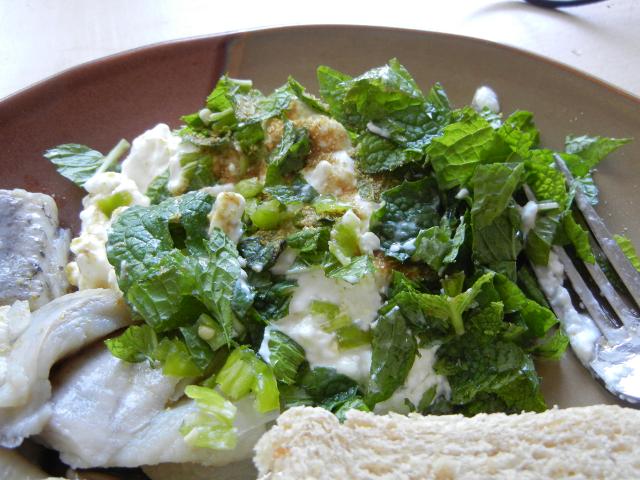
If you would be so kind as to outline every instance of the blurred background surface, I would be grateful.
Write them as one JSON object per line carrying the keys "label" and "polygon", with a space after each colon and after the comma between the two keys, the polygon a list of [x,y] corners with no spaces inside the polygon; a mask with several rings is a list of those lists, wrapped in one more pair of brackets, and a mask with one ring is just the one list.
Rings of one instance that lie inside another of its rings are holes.
{"label": "blurred background surface", "polygon": [[358,2],[345,0],[325,0],[321,2],[277,1],[149,0],[0,0],[0,98],[74,65],[135,47],[180,38],[271,26],[302,24],[350,24],[388,26],[445,32],[477,37],[519,47],[557,60],[589,73],[632,93],[640,96],[640,5],[639,0],[614,0],[586,6],[556,10],[545,10],[516,0],[427,0],[420,2],[406,0]]}

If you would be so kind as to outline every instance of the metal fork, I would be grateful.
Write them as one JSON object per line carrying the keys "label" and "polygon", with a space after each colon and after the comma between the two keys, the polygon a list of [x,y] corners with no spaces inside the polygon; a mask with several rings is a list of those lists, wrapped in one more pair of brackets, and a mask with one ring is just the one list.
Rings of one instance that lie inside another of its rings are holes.
{"label": "metal fork", "polygon": [[[552,249],[564,268],[564,272],[579,300],[579,306],[588,313],[600,332],[600,337],[595,340],[590,358],[579,358],[585,367],[615,396],[635,406],[640,408],[640,273],[633,266],[614,239],[600,216],[599,216],[559,155],[555,155],[555,167],[563,173],[568,184],[575,189],[575,204],[581,213],[595,242],[617,274],[626,291],[622,291],[614,286],[598,263],[575,262],[565,249],[557,246]],[[551,301],[554,311],[566,328],[567,325],[562,317],[565,312]],[[529,200],[536,200],[531,190],[525,185],[525,192]],[[542,268],[534,268],[539,281],[543,282]],[[588,275],[581,273],[579,269],[588,272]]]}

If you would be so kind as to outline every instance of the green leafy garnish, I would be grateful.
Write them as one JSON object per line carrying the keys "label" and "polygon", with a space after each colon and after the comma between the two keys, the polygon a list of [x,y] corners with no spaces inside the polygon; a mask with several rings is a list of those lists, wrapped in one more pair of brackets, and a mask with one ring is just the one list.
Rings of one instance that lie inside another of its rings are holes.
{"label": "green leafy garnish", "polygon": [[258,358],[253,351],[246,347],[237,347],[231,354],[216,377],[216,382],[219,386],[220,390],[233,400],[242,398],[251,392],[255,394],[255,406],[257,411],[264,413],[279,408],[279,397],[275,374],[271,367]]}
{"label": "green leafy garnish", "polygon": [[234,405],[212,389],[190,384],[185,390],[185,395],[195,401],[198,408],[197,412],[186,418],[179,432],[184,436],[185,442],[191,446],[201,448],[208,448],[216,450],[230,450],[235,448],[237,443],[237,433],[233,426],[233,423],[237,409]]}
{"label": "green leafy garnish", "polygon": [[86,146],[78,144],[64,144],[48,150],[44,154],[45,158],[51,161],[56,166],[59,173],[76,184],[81,187],[94,175],[99,172],[109,171],[114,169],[118,161],[128,149],[130,145],[126,140],[122,140],[105,156],[98,151]]}

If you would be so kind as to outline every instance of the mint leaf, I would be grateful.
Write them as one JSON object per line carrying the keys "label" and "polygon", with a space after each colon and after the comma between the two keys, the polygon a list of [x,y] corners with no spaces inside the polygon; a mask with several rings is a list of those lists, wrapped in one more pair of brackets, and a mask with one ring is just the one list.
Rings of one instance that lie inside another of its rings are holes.
{"label": "mint leaf", "polygon": [[297,284],[296,280],[287,280],[277,279],[266,270],[260,273],[250,272],[249,279],[249,283],[255,292],[253,307],[264,322],[277,320],[287,315],[290,298]]}
{"label": "mint leaf", "polygon": [[400,148],[393,142],[378,135],[368,132],[364,133],[357,138],[357,156],[359,169],[366,173],[370,174],[391,171],[420,159],[422,155]]}
{"label": "mint leaf", "polygon": [[283,184],[265,187],[264,192],[270,195],[283,205],[287,205],[303,203],[310,203],[318,196],[318,192],[313,187],[300,177],[295,177],[293,181],[289,184]]}
{"label": "mint leaf", "polygon": [[348,127],[364,129],[368,121],[383,118],[393,112],[403,110],[412,105],[419,105],[425,101],[422,93],[409,73],[396,59],[391,59],[387,65],[372,69],[349,81],[344,96],[344,122]]}
{"label": "mint leaf", "polygon": [[113,149],[105,156],[103,154],[84,145],[76,144],[65,144],[49,149],[44,153],[44,157],[51,161],[56,167],[59,173],[79,186],[83,187],[86,182],[96,173],[114,170],[119,160],[129,148],[129,143],[124,139],[119,141]]}
{"label": "mint leaf", "polygon": [[426,151],[428,156],[435,171],[438,183],[443,190],[466,184],[479,164],[506,160],[507,156],[504,143],[487,121],[470,108],[461,110],[461,118],[457,121],[446,126],[441,136],[433,139]]}
{"label": "mint leaf", "polygon": [[236,316],[244,313],[252,299],[252,292],[242,281],[240,261],[236,247],[220,229],[213,229],[208,236],[208,221],[207,216],[211,209],[213,199],[201,192],[192,192],[149,207],[131,207],[118,217],[112,226],[107,245],[108,259],[115,269],[120,287],[133,310],[157,331],[164,331],[191,324],[202,313],[209,311],[223,329],[227,342],[234,334],[233,327]]}
{"label": "mint leaf", "polygon": [[381,240],[381,246],[387,256],[403,261],[407,260],[413,253],[415,249],[415,240],[421,230],[438,225],[440,221],[440,201],[438,189],[433,179],[427,177],[413,182],[405,181],[400,185],[382,193],[383,206],[371,216],[371,229]]}
{"label": "mint leaf", "polygon": [[270,330],[267,344],[269,352],[269,362],[272,366],[275,377],[280,382],[290,385],[295,383],[298,370],[300,366],[305,360],[305,353],[303,348],[295,341],[283,333],[277,330]]}
{"label": "mint leaf", "polygon": [[533,116],[530,112],[518,110],[510,115],[499,128],[497,132],[506,144],[510,146],[512,150],[524,158],[528,157],[529,150],[538,146],[539,140],[539,133],[533,121]]}
{"label": "mint leaf", "polygon": [[372,347],[372,357],[370,371],[370,377],[365,401],[370,407],[391,397],[394,391],[404,384],[406,378],[413,364],[417,350],[416,341],[406,321],[399,308],[394,308],[384,314],[379,316],[373,332]]}
{"label": "mint leaf", "polygon": [[304,166],[306,158],[310,151],[310,147],[309,135],[306,129],[295,127],[292,122],[286,121],[284,125],[283,135],[280,142],[269,156],[267,163],[266,185],[274,185],[282,182],[285,175],[299,171]]}
{"label": "mint leaf", "polygon": [[257,272],[261,272],[266,270],[272,266],[275,262],[282,249],[284,242],[277,240],[269,240],[258,235],[242,238],[238,244],[238,249],[240,254],[246,261],[249,268]]}
{"label": "mint leaf", "polygon": [[218,112],[222,112],[232,107],[232,103],[229,99],[237,94],[241,94],[248,93],[252,87],[252,82],[249,80],[243,80],[230,78],[228,75],[223,75],[218,81],[213,91],[206,97],[206,105],[211,111]]}
{"label": "mint leaf", "polygon": [[535,265],[548,265],[549,255],[560,224],[561,215],[551,212],[548,213],[538,213],[535,224],[533,229],[529,231],[526,238],[525,249],[527,256]]}
{"label": "mint leaf", "polygon": [[214,160],[211,153],[196,151],[198,152],[187,153],[181,156],[180,161],[182,168],[182,175],[184,183],[186,187],[184,191],[198,190],[202,188],[216,184],[217,180],[213,172],[213,164]]}
{"label": "mint leaf", "polygon": [[166,171],[159,175],[154,178],[149,185],[145,194],[150,200],[150,204],[157,204],[172,196],[168,190],[167,184],[169,179],[169,170],[167,169]]}
{"label": "mint leaf", "polygon": [[375,268],[371,259],[368,255],[362,255],[353,259],[349,264],[332,270],[327,273],[327,278],[333,278],[345,281],[349,283],[354,284],[367,275],[371,275],[375,272]]}
{"label": "mint leaf", "polygon": [[473,205],[471,211],[472,221],[475,227],[480,229],[489,226],[500,215],[504,212],[512,198],[513,193],[519,188],[524,178],[524,165],[491,164],[478,166],[471,180],[471,185],[473,189]]}
{"label": "mint leaf", "polygon": [[640,271],[640,259],[633,244],[630,239],[623,235],[616,234],[614,237],[615,240],[625,255],[629,260],[633,266],[636,270]]}
{"label": "mint leaf", "polygon": [[565,178],[561,172],[552,167],[554,161],[553,156],[553,152],[540,150],[534,154],[534,160],[525,161],[526,173],[526,182],[532,190],[538,202],[545,201],[554,201],[558,203],[561,210],[567,209],[569,202],[569,198],[566,187]]}
{"label": "mint leaf", "polygon": [[358,388],[355,387],[330,397],[320,404],[320,406],[334,413],[340,422],[344,422],[347,412],[354,409],[367,412],[370,411],[363,399]]}
{"label": "mint leaf", "polygon": [[532,359],[517,345],[503,339],[499,325],[502,320],[499,307],[489,306],[468,320],[469,330],[464,335],[455,337],[443,344],[438,351],[438,359],[435,366],[436,373],[447,376],[451,389],[450,403],[455,411],[471,415],[481,412],[503,411],[516,413],[523,410],[534,411],[542,411],[547,408],[540,392],[540,381],[536,374]]}
{"label": "mint leaf", "polygon": [[480,292],[484,284],[491,281],[494,275],[494,272],[489,272],[477,279],[469,289],[453,297],[446,295],[435,295],[426,293],[416,294],[415,298],[419,303],[422,309],[426,314],[440,319],[449,321],[454,330],[457,335],[462,335],[465,330],[462,315],[471,305]]}
{"label": "mint leaf", "polygon": [[492,224],[482,228],[478,228],[472,218],[472,248],[474,261],[496,272],[502,273],[512,280],[516,278],[516,260],[522,248],[522,244],[518,234],[521,222],[519,213],[513,202],[501,215],[494,219]]}
{"label": "mint leaf", "polygon": [[48,150],[44,154],[45,158],[51,161],[57,168],[59,173],[79,186],[83,187],[87,180],[93,176],[104,161],[104,155],[101,153],[86,146],[78,144],[64,144]]}
{"label": "mint leaf", "polygon": [[577,137],[567,136],[565,142],[565,149],[567,153],[575,155],[564,159],[574,176],[581,177],[588,174],[598,163],[611,153],[632,140],[628,138],[616,139],[617,138],[581,136]]}
{"label": "mint leaf", "polygon": [[152,358],[157,347],[158,341],[155,333],[152,328],[147,325],[129,326],[123,333],[117,337],[105,340],[105,344],[114,356],[127,362],[138,363]]}
{"label": "mint leaf", "polygon": [[301,101],[312,109],[320,113],[324,114],[328,114],[328,106],[315,96],[310,94],[306,92],[304,87],[297,81],[291,76],[289,76],[287,84],[290,89],[296,96]]}
{"label": "mint leaf", "polygon": [[333,368],[324,367],[306,368],[303,367],[298,379],[298,385],[304,389],[314,403],[319,404],[334,396],[352,389],[357,388],[357,383],[352,379],[344,375],[339,373]]}
{"label": "mint leaf", "polygon": [[352,77],[326,66],[319,66],[317,69],[317,78],[319,86],[319,92],[323,100],[328,104],[331,115],[339,120],[344,117],[343,104],[347,89]]}
{"label": "mint leaf", "polygon": [[415,244],[416,248],[411,258],[414,261],[423,261],[433,269],[438,272],[442,266],[448,264],[455,262],[460,248],[464,242],[466,228],[463,216],[461,217],[452,239],[452,230],[449,221],[444,217],[439,225],[420,231],[416,239]]}
{"label": "mint leaf", "polygon": [[312,253],[322,249],[325,249],[330,237],[330,229],[327,227],[305,227],[305,228],[288,236],[286,242],[288,246],[297,250],[302,253]]}
{"label": "mint leaf", "polygon": [[589,239],[589,234],[575,219],[571,211],[569,209],[562,217],[561,223],[564,238],[560,240],[561,245],[569,243],[573,245],[579,257],[585,262],[593,264],[595,260]]}

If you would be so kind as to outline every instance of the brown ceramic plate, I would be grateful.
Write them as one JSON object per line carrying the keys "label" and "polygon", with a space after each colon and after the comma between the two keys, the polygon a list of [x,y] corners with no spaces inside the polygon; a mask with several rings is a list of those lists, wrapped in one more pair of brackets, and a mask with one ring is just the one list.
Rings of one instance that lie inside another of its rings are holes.
{"label": "brown ceramic plate", "polygon": [[[178,127],[179,115],[197,110],[219,76],[227,70],[233,77],[252,78],[259,89],[268,91],[284,83],[289,73],[313,89],[315,85],[315,67],[321,63],[354,74],[384,63],[392,57],[398,57],[424,88],[441,81],[455,105],[467,104],[480,84],[490,85],[498,92],[503,111],[510,112],[517,108],[533,111],[545,146],[561,148],[566,134],[588,134],[640,138],[640,100],[560,64],[511,48],[481,40],[438,33],[370,27],[336,26],[304,26],[234,33],[167,43],[126,52],[74,68],[22,91],[0,102],[0,188],[21,188],[53,194],[61,208],[62,220],[67,226],[76,227],[82,191],[58,175],[42,154],[45,149],[62,143],[79,142],[107,152],[120,138],[133,138],[160,121]],[[613,155],[599,169],[596,179],[602,190],[600,210],[613,232],[625,231],[636,244],[640,243],[640,220],[633,203],[640,203],[640,142],[635,142]],[[580,366],[570,352],[560,363],[539,365],[548,402],[562,407],[614,402],[611,396]]]}

